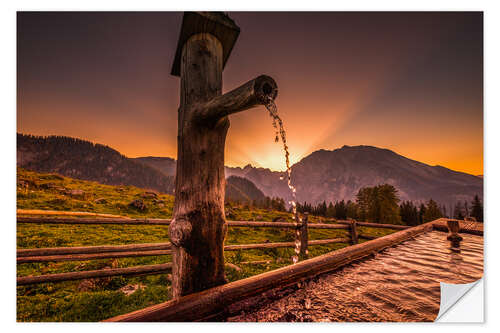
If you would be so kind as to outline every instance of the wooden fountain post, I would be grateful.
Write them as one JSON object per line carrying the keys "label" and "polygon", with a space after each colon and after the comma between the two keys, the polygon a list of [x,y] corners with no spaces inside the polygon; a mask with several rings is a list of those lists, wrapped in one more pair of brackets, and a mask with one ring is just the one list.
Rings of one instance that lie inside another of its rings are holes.
{"label": "wooden fountain post", "polygon": [[447,220],[447,225],[449,232],[448,237],[447,235],[447,240],[449,240],[451,245],[450,249],[455,252],[460,252],[460,243],[463,239],[459,234],[460,229],[460,225],[458,220]]}
{"label": "wooden fountain post", "polygon": [[169,234],[173,247],[172,290],[174,298],[213,287],[225,283],[223,245],[227,229],[224,210],[225,181],[224,168],[224,153],[226,136],[229,126],[228,115],[248,109],[275,99],[277,95],[277,86],[274,80],[267,76],[260,76],[234,90],[222,95],[222,71],[240,31],[239,27],[225,14],[216,12],[185,12],[171,75],[181,77],[180,104],[178,112],[178,139],[177,164],[173,220],[169,228]]}

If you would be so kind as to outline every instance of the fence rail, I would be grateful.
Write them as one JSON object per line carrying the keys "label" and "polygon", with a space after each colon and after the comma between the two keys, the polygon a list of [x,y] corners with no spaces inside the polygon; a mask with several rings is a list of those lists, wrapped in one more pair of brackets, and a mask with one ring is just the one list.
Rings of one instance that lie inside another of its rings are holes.
{"label": "fence rail", "polygon": [[[297,219],[300,223],[278,222],[240,221],[227,221],[228,226],[235,227],[242,227],[287,228],[296,230],[296,241],[290,242],[226,245],[223,250],[230,251],[295,247],[299,244],[299,257],[302,261],[308,258],[308,246],[324,245],[336,243],[347,243],[351,245],[357,244],[359,239],[371,240],[377,237],[358,234],[357,226],[363,226],[375,228],[387,228],[399,230],[410,228],[406,226],[350,221],[333,221],[334,223],[308,223],[308,214],[304,214],[303,219]],[[167,242],[163,243],[148,243],[140,244],[64,247],[29,249],[23,249],[17,250],[17,263],[55,262],[64,261],[78,261],[111,258],[154,256],[168,255],[172,253],[172,243]],[[159,274],[171,269],[171,263],[159,265],[153,265],[124,268],[42,275],[16,278],[18,285],[22,285],[114,276],[119,275],[132,275]],[[156,219],[80,218],[28,217],[17,217],[17,223],[59,224],[73,224],[96,225],[103,224],[126,225],[169,225],[172,219]],[[308,229],[335,229],[348,231],[350,237],[316,240],[308,240]]]}
{"label": "fence rail", "polygon": [[52,282],[59,282],[84,279],[108,277],[120,275],[124,276],[141,275],[155,274],[167,272],[171,270],[172,265],[170,262],[165,264],[138,266],[125,268],[105,269],[89,271],[75,272],[42,275],[21,277],[17,278],[17,285],[25,285]]}
{"label": "fence rail", "polygon": [[117,245],[90,246],[70,247],[52,247],[46,248],[24,249],[17,250],[17,257],[40,256],[58,255],[81,254],[90,254],[112,252],[137,251],[166,250],[171,249],[171,242],[165,242],[163,243],[145,243],[139,244]]}
{"label": "fence rail", "polygon": [[[73,261],[78,261],[98,259],[151,256],[171,255],[172,251],[164,248],[171,248],[171,243],[159,243],[163,245],[158,246],[162,250],[148,250],[151,246],[148,244],[137,244],[135,251],[125,250],[110,251],[101,253],[87,253],[88,249],[93,247],[67,248],[67,250],[82,249],[81,252],[71,251],[66,251],[72,253],[54,254],[61,251],[50,251],[50,248],[36,249],[30,249],[31,255],[20,255],[18,250],[17,261],[18,264],[25,263],[48,262]],[[277,243],[243,244],[229,245],[224,246],[224,251],[233,251],[255,249],[265,249],[278,248],[295,247],[295,242],[279,242]],[[335,239],[312,240],[308,242],[308,246],[321,245],[325,245],[335,243],[349,243],[351,238],[333,238]],[[122,246],[116,246],[119,250]],[[62,250],[63,248],[56,248]],[[147,247],[142,246],[147,245]]]}
{"label": "fence rail", "polygon": [[[127,219],[105,218],[64,218],[42,217],[17,217],[17,223],[51,224],[74,224],[97,225],[105,224],[122,225],[170,225],[172,219]],[[289,228],[294,229],[300,226],[300,224],[288,222],[271,222],[249,221],[226,221],[227,225],[233,227],[259,227],[282,228]],[[313,229],[349,229],[344,223],[335,224],[317,223],[307,225]]]}

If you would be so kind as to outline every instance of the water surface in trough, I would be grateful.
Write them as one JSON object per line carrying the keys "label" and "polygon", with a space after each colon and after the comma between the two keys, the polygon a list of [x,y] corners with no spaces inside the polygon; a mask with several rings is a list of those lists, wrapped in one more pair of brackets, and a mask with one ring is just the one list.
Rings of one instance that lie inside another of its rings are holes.
{"label": "water surface in trough", "polygon": [[387,249],[373,257],[344,267],[334,272],[322,275],[306,282],[302,282],[300,286],[287,293],[281,293],[279,297],[261,297],[253,302],[251,307],[242,307],[225,320],[232,321],[332,321],[337,322],[364,321],[368,322],[381,321],[399,322],[414,321],[433,321],[438,315],[440,303],[440,282],[459,284],[474,282],[483,276],[483,237],[464,234],[460,253],[451,252],[445,233],[434,231],[418,236],[399,245]]}

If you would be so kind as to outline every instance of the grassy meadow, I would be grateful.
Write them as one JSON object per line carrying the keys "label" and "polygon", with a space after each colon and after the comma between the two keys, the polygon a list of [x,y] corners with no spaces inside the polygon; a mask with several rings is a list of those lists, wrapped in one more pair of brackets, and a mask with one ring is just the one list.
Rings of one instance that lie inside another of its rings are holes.
{"label": "grassy meadow", "polygon": [[[17,286],[17,321],[97,321],[166,301],[171,297],[170,282],[166,274],[134,277],[116,277],[23,286]],[[147,190],[129,186],[113,186],[69,178],[54,174],[43,174],[17,168],[17,209],[32,209],[105,213],[137,218],[171,218],[174,198],[170,195],[160,194],[154,196],[143,195]],[[17,249],[29,248],[144,243],[168,241],[168,226],[98,225],[59,225],[18,223],[17,228]],[[25,276],[101,269],[107,267],[117,268],[171,262],[170,254],[165,256],[21,264],[17,265],[17,277]],[[231,251],[225,252],[225,261],[237,265],[242,271],[226,268],[227,277],[230,282],[291,264],[292,248]],[[294,231],[290,229],[274,228],[229,228],[225,244],[239,244],[294,241]],[[229,220],[282,221],[292,221],[292,214],[240,205],[225,204]],[[345,230],[325,230],[309,229],[309,239],[324,239],[348,236]],[[309,247],[310,258],[350,245],[344,243]],[[360,232],[367,235],[382,236],[392,232],[386,229],[360,228]],[[142,200],[146,206],[143,211],[128,204],[134,200]],[[248,264],[243,262],[269,260],[270,264]],[[310,223],[320,222],[320,218],[311,215]],[[138,290],[128,295],[124,291],[128,287]]]}

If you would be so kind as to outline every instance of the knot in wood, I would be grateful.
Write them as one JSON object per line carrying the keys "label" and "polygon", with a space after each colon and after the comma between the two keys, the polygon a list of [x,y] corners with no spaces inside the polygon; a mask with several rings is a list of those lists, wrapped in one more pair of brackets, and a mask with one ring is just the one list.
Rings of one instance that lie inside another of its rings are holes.
{"label": "knot in wood", "polygon": [[188,220],[184,219],[174,219],[171,223],[169,227],[169,234],[171,242],[177,247],[184,247],[189,241],[191,237],[192,231],[192,225]]}

